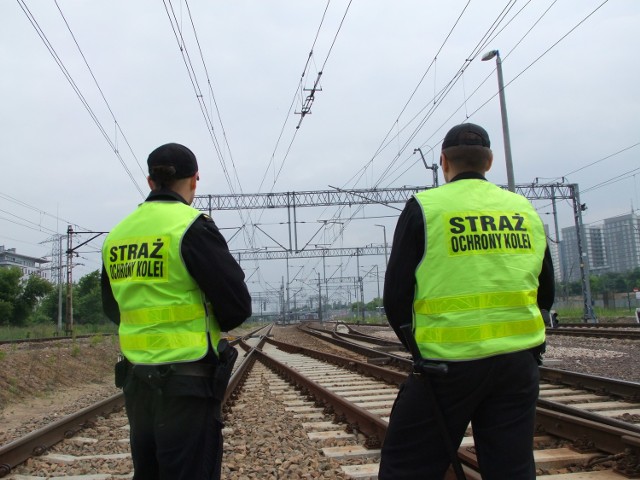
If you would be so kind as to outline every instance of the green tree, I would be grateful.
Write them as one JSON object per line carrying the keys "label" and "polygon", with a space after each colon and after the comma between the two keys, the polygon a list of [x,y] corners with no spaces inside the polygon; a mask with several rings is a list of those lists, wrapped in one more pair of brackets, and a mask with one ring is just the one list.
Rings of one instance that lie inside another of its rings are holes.
{"label": "green tree", "polygon": [[73,302],[74,308],[74,322],[81,324],[91,324],[106,323],[108,320],[104,314],[102,308],[101,288],[100,277],[100,271],[97,270],[82,277],[74,290],[74,298]]}
{"label": "green tree", "polygon": [[21,284],[22,290],[17,300],[13,316],[13,321],[15,325],[25,325],[30,318],[40,300],[53,290],[53,286],[48,280],[44,279],[37,275],[33,274],[28,277],[27,281]]}
{"label": "green tree", "polygon": [[26,324],[34,310],[34,308],[45,295],[52,289],[52,285],[46,280],[36,275],[30,275],[26,281],[21,280],[22,274],[21,270],[15,266],[10,268],[0,268],[0,323],[11,325],[22,325]]}
{"label": "green tree", "polygon": [[[50,323],[57,324],[59,296],[58,286],[52,287],[52,289],[39,303],[34,312],[31,320],[33,323],[42,324]],[[64,315],[66,303],[66,296],[63,291],[62,298],[62,314],[64,319]]]}
{"label": "green tree", "polygon": [[366,309],[369,311],[376,311],[378,307],[382,307],[383,303],[382,298],[376,297],[371,301],[366,304]]}
{"label": "green tree", "polygon": [[10,267],[8,268],[0,268],[0,324],[6,325],[11,324],[17,300],[20,293],[20,279],[22,274],[19,268],[15,267]]}

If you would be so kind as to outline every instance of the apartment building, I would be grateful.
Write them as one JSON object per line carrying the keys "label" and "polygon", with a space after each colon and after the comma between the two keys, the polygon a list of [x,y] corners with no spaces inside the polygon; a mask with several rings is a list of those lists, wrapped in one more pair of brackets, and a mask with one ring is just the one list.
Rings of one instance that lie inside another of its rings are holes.
{"label": "apartment building", "polygon": [[611,272],[622,272],[634,269],[640,267],[640,215],[634,213],[618,216],[604,220],[603,231],[609,266]]}
{"label": "apartment building", "polygon": [[[620,273],[629,271],[640,267],[640,216],[636,212],[609,218],[604,220],[603,224],[596,226],[592,225],[584,227],[584,237],[583,252],[588,255],[590,274],[595,275],[606,273]],[[580,280],[580,266],[575,225],[561,229],[561,236],[562,278],[570,282]]]}
{"label": "apartment building", "polygon": [[47,259],[29,256],[18,253],[15,248],[7,248],[3,245],[0,245],[0,268],[16,267],[21,269],[22,273],[22,279],[26,278],[30,275],[35,274],[48,279],[48,271],[43,269],[42,265],[49,262]]}
{"label": "apartment building", "polygon": [[[607,258],[603,236],[602,226],[583,226],[584,232],[582,249],[583,253],[587,255],[589,263],[589,270],[591,275],[598,275],[606,272],[608,268],[607,262]],[[577,230],[575,226],[572,226],[561,229],[561,249],[562,268],[561,277],[564,281],[571,282],[580,280],[581,276],[581,269],[577,238]]]}

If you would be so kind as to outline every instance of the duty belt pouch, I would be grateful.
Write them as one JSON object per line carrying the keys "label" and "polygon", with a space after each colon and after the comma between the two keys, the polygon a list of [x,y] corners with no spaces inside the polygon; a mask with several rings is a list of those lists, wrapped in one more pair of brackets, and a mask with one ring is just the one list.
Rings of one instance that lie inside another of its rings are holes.
{"label": "duty belt pouch", "polygon": [[130,362],[125,358],[120,358],[115,365],[115,386],[118,388],[123,388],[128,374],[131,367]]}
{"label": "duty belt pouch", "polygon": [[213,387],[215,399],[220,402],[224,399],[224,395],[235,363],[238,356],[238,353],[235,348],[230,345],[226,339],[221,339],[218,345],[218,356],[219,362],[215,371]]}

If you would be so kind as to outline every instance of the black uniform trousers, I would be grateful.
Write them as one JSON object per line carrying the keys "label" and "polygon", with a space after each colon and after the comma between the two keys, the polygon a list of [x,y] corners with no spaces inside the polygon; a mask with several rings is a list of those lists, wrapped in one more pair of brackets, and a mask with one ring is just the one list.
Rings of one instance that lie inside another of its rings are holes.
{"label": "black uniform trousers", "polygon": [[[449,373],[443,377],[429,377],[442,412],[455,449],[459,447],[466,429],[471,422],[478,461],[483,480],[535,480],[535,465],[533,457],[533,443],[536,402],[539,390],[539,370],[535,357],[529,350],[479,360],[448,363]],[[401,387],[393,407],[388,428],[382,449],[379,480],[439,480],[443,478],[450,464],[450,459],[433,413],[433,407],[429,402],[422,378],[411,375]]]}
{"label": "black uniform trousers", "polygon": [[130,374],[124,387],[126,409],[130,427],[130,439],[131,451],[134,467],[134,480],[219,480],[220,476],[223,449],[222,424],[216,417],[213,398],[208,395],[202,395],[202,389],[191,389],[189,382],[204,382],[202,378],[172,376],[164,386],[157,388]]}

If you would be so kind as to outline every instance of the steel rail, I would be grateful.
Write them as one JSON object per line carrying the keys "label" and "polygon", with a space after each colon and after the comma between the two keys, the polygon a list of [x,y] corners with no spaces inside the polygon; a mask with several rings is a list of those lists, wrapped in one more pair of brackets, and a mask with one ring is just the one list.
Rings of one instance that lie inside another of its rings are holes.
{"label": "steel rail", "polygon": [[343,418],[351,427],[367,436],[367,448],[381,447],[388,424],[380,416],[375,415],[332,392],[288,366],[276,360],[260,350],[254,350],[261,362],[290,382],[297,385],[315,398],[319,402],[332,410],[334,414]]}
{"label": "steel rail", "polygon": [[342,367],[351,371],[357,372],[398,386],[407,379],[408,372],[400,372],[388,369],[372,364],[362,362],[326,352],[290,344],[272,339],[267,339],[267,342],[288,353],[300,353],[304,355]]}
{"label": "steel rail", "polygon": [[86,423],[97,416],[111,413],[120,409],[124,406],[124,395],[119,393],[48,425],[12,442],[0,447],[0,478],[8,475],[14,467],[22,463],[32,456],[38,456],[43,454],[53,445],[66,438],[70,438],[77,432],[83,429]]}
{"label": "steel rail", "polygon": [[540,369],[540,378],[551,383],[572,386],[592,391],[599,394],[603,394],[620,397],[628,401],[635,402],[640,401],[640,383],[633,382],[585,374],[541,366]]}
{"label": "steel rail", "polygon": [[598,329],[605,328],[603,329],[611,328],[609,329],[628,328],[640,328],[640,323],[634,322],[627,322],[623,323],[562,323],[553,328],[560,329],[570,328],[591,329]]}
{"label": "steel rail", "polygon": [[[609,424],[603,421],[603,417],[586,415],[580,411],[570,407],[553,405],[553,409],[544,408],[545,401],[536,406],[536,422],[538,433],[546,433],[572,442],[576,449],[599,450],[611,455],[616,461],[616,470],[625,474],[638,475],[640,471],[640,428],[615,421]],[[346,422],[369,438],[367,445],[369,448],[376,447],[383,438],[386,432],[387,424],[378,417],[327,390],[298,372],[278,361],[261,351],[256,350],[261,362],[270,367],[291,383],[297,385],[334,413],[345,418]],[[348,367],[353,362],[354,370],[361,371],[355,364],[369,368],[376,367],[364,363],[294,345],[267,340],[271,343],[288,352],[300,353]],[[480,474],[467,468],[478,468],[477,460],[474,452],[462,447],[457,452],[465,466],[465,473],[469,479],[481,479]],[[402,374],[391,372],[399,378]],[[376,370],[385,370],[377,366]]]}
{"label": "steel rail", "polygon": [[338,336],[353,340],[366,342],[368,343],[385,347],[392,347],[398,350],[406,350],[402,343],[398,341],[388,340],[370,335],[360,332],[346,324],[342,324],[348,329],[349,333],[345,333],[334,331]]}
{"label": "steel rail", "polygon": [[[541,380],[549,381],[550,383],[570,386],[600,394],[623,398],[629,401],[637,401],[640,397],[640,384],[631,382],[583,374],[540,366],[540,374]],[[639,427],[631,423],[607,417],[568,405],[539,398],[538,405],[544,408],[560,412],[580,418],[597,421],[601,423],[615,427],[626,428],[640,433]],[[330,332],[324,331],[324,335],[317,331],[301,329],[301,330],[322,340],[357,352],[370,358],[375,357],[390,357],[390,362],[408,372],[412,367],[412,361],[408,359],[402,359],[392,354],[378,351],[342,340],[325,336]]]}
{"label": "steel rail", "polygon": [[607,329],[603,328],[593,329],[563,327],[563,328],[546,328],[546,334],[551,336],[556,335],[587,337],[602,338],[617,339],[640,340],[640,330],[636,329],[630,329],[626,330],[618,329]]}
{"label": "steel rail", "polygon": [[[394,365],[409,371],[414,363],[407,357],[403,357],[363,346],[355,344],[339,338],[335,333],[306,326],[300,326],[299,329],[308,334],[325,341],[372,359],[378,359],[383,358],[385,363]],[[329,338],[327,335],[331,335]]]}
{"label": "steel rail", "polygon": [[[0,478],[9,474],[13,468],[23,463],[30,457],[42,455],[52,446],[64,439],[72,437],[75,433],[83,429],[86,423],[98,416],[111,413],[120,409],[124,406],[124,396],[121,392],[28,434],[21,438],[0,447]],[[222,403],[223,408],[231,398],[235,396],[244,379],[255,361],[255,355],[249,352],[235,371],[231,378]],[[254,335],[265,327],[261,327],[248,335]]]}
{"label": "steel rail", "polygon": [[636,475],[640,473],[640,435],[628,429],[603,424],[599,419],[595,420],[577,417],[571,414],[538,407],[536,411],[536,423],[543,428],[545,432],[572,441],[577,445],[582,445],[589,450],[595,448],[610,453],[620,453],[630,450],[636,457]]}

